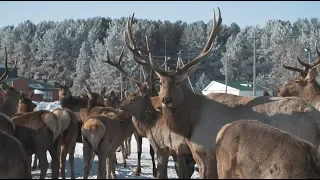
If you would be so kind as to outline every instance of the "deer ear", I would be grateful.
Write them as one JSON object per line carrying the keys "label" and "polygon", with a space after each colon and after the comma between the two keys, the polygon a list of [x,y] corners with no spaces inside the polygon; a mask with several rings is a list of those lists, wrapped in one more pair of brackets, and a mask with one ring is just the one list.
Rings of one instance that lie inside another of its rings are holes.
{"label": "deer ear", "polygon": [[148,93],[148,85],[146,82],[142,84],[140,88],[140,92],[141,96],[146,97],[146,96]]}
{"label": "deer ear", "polygon": [[54,86],[57,88],[61,88],[61,86],[58,82],[54,82]]}
{"label": "deer ear", "polygon": [[101,97],[105,97],[104,96],[106,92],[106,88],[104,87],[103,87],[100,92]]}
{"label": "deer ear", "polygon": [[129,94],[129,92],[127,91],[125,91],[125,98],[128,98]]}
{"label": "deer ear", "polygon": [[19,100],[24,100],[25,96],[24,98],[24,95],[22,91],[19,93]]}
{"label": "deer ear", "polygon": [[110,97],[113,98],[117,97],[116,96],[114,91],[111,91],[110,93]]}
{"label": "deer ear", "polygon": [[316,69],[317,68],[312,68],[309,72],[307,76],[305,77],[309,80],[307,81],[311,81],[315,80],[315,79],[318,75],[318,73]]}
{"label": "deer ear", "polygon": [[29,96],[30,100],[32,100],[33,99],[34,91],[32,91]]}
{"label": "deer ear", "polygon": [[198,68],[199,66],[199,64],[197,64],[191,67],[186,71],[184,72],[178,71],[178,80],[181,82],[192,75]]}

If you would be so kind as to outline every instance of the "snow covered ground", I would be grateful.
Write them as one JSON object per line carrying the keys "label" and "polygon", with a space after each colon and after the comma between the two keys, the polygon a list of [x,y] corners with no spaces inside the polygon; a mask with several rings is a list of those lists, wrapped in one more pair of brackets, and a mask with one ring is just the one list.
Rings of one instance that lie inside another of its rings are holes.
{"label": "snow covered ground", "polygon": [[[143,138],[142,150],[141,161],[141,175],[136,177],[133,173],[137,166],[137,144],[134,135],[131,140],[131,154],[126,161],[127,163],[127,167],[123,169],[122,162],[122,157],[121,152],[116,152],[118,164],[116,170],[117,178],[122,179],[126,178],[133,179],[148,179],[153,178],[152,173],[152,164],[151,157],[149,151],[149,143],[147,139]],[[77,179],[83,179],[84,162],[83,160],[82,143],[77,143],[75,153],[75,175]],[[56,108],[61,107],[59,102],[46,103],[47,102],[33,102],[38,105],[37,109],[39,110],[41,109],[52,110]],[[168,178],[172,178],[176,179],[178,177],[174,168],[174,162],[170,156],[168,166]],[[90,172],[89,179],[97,179],[97,174],[98,158],[96,155]],[[70,169],[69,162],[67,159],[66,166],[66,175],[69,180],[70,178]],[[39,168],[38,170],[32,171],[33,178],[39,178],[40,172]],[[46,179],[51,179],[51,169],[49,166]],[[199,174],[195,171],[191,178],[199,179]],[[49,163],[51,162],[51,158],[49,153],[47,153]]]}

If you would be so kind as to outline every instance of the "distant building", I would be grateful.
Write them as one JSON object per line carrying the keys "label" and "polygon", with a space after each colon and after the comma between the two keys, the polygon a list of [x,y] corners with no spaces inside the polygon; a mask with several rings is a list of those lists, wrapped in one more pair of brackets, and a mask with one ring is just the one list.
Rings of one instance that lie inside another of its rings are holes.
{"label": "distant building", "polygon": [[[241,81],[229,81],[227,85],[227,92],[228,94],[232,94],[240,96],[253,96],[253,86],[251,82]],[[210,93],[225,93],[226,91],[226,86],[224,82],[212,81],[209,85],[202,90],[202,94],[206,95]],[[268,95],[272,96],[273,95],[273,91],[270,89],[256,84],[256,96],[263,96],[264,89],[265,90],[270,94]]]}
{"label": "distant building", "polygon": [[[23,91],[28,96],[31,91],[36,90],[35,95],[34,93],[33,99],[34,101],[38,101],[53,102],[58,100],[58,89],[54,87],[54,85],[44,81],[33,80],[24,78],[17,75],[17,71],[18,67],[11,72],[9,74],[6,83],[19,91]],[[0,64],[0,75],[4,73],[5,69],[4,64]],[[13,67],[9,65],[9,68]],[[3,86],[1,85],[0,85],[1,88]]]}

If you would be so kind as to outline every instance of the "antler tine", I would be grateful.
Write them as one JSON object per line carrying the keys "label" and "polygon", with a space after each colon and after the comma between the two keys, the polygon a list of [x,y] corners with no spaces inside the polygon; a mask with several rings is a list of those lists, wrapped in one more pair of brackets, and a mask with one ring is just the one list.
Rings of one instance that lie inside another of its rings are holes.
{"label": "antler tine", "polygon": [[306,68],[307,71],[309,69],[312,68],[309,64],[303,62],[303,60],[302,62],[298,56],[297,55],[297,59],[300,64]]}
{"label": "antler tine", "polygon": [[318,56],[317,60],[311,63],[310,62],[310,67],[314,67],[320,63],[320,54],[319,50],[317,46],[317,43],[315,43],[316,53],[317,51]]}
{"label": "antler tine", "polygon": [[4,48],[5,50],[5,56],[4,54],[5,58],[5,70],[4,74],[0,77],[0,83],[3,83],[7,80],[9,72],[10,72],[15,68],[17,64],[17,60],[15,58],[15,63],[13,67],[13,69],[12,67],[9,71],[8,68],[8,61],[7,63],[8,59],[8,56],[6,47]]}
{"label": "antler tine", "polygon": [[146,66],[150,66],[149,62],[145,59],[142,56],[139,52],[139,48],[137,46],[134,40],[132,33],[132,23],[134,16],[134,12],[132,16],[130,19],[130,15],[128,20],[129,21],[127,21],[124,34],[125,38],[125,43],[128,48],[133,55],[135,61],[139,64]]}
{"label": "antler tine", "polygon": [[117,62],[116,63],[111,61],[110,58],[108,51],[107,52],[107,61],[101,61],[107,63],[116,68],[129,80],[133,82],[139,86],[143,83],[129,76],[127,72],[122,68],[120,62],[121,64],[122,56],[123,58],[124,46],[122,50],[122,51],[119,57]]}
{"label": "antler tine", "polygon": [[210,53],[214,46],[214,42],[215,38],[219,35],[221,28],[220,28],[222,21],[221,15],[220,8],[218,8],[219,15],[218,19],[218,23],[217,23],[214,9],[213,12],[213,27],[209,38],[205,46],[199,55],[194,59],[188,63],[183,66],[179,71],[181,72],[185,72],[189,69],[197,64],[206,56]]}
{"label": "antler tine", "polygon": [[153,69],[158,73],[165,76],[171,75],[167,72],[166,73],[164,69],[163,71],[154,61],[152,57],[152,55],[149,47],[148,38],[149,37],[145,36],[146,39],[147,49],[149,57],[149,61],[152,67],[152,69]]}
{"label": "antler tine", "polygon": [[286,66],[283,62],[282,66],[286,69],[291,70],[289,71],[294,71],[302,73],[306,73],[304,69],[303,68],[299,68],[288,66]]}

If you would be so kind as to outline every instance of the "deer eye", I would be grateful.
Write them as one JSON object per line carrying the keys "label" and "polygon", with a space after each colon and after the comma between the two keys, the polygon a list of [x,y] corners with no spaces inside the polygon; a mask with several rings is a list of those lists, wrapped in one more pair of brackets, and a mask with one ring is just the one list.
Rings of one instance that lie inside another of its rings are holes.
{"label": "deer eye", "polygon": [[159,85],[162,86],[162,82],[160,81],[159,80]]}
{"label": "deer eye", "polygon": [[136,100],[133,98],[131,98],[130,101],[133,102]]}
{"label": "deer eye", "polygon": [[180,85],[180,82],[176,82],[175,85],[178,86]]}

